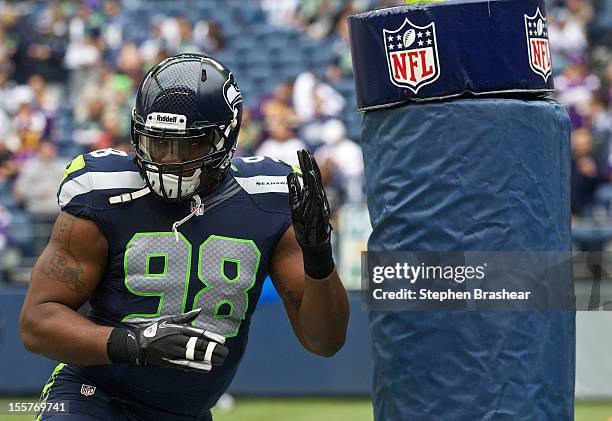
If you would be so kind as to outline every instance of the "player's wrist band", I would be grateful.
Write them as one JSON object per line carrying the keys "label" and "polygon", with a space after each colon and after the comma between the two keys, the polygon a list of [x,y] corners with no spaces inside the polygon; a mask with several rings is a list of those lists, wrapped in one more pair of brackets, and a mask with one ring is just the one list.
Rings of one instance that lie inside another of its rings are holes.
{"label": "player's wrist band", "polygon": [[331,274],[335,267],[332,255],[331,243],[329,242],[319,246],[309,247],[303,246],[302,249],[305,273],[311,278],[316,279],[321,279],[325,278]]}
{"label": "player's wrist band", "polygon": [[116,364],[119,363],[127,363],[135,361],[132,353],[129,348],[133,348],[128,343],[130,333],[127,329],[119,328],[114,328],[111,333],[107,342],[107,354],[112,363]]}

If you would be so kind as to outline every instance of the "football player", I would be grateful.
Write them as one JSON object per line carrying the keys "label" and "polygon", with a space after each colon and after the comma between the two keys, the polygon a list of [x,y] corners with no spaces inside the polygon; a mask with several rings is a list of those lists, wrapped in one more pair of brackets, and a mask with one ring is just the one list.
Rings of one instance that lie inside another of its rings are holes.
{"label": "football player", "polygon": [[[57,196],[61,209],[48,244],[33,269],[20,320],[21,339],[28,350],[62,362],[52,374],[40,397],[45,402],[69,402],[69,416],[42,412],[42,420],[211,420],[210,409],[232,381],[244,352],[250,323],[265,277],[269,274],[282,298],[291,326],[305,350],[327,358],[343,347],[349,312],[346,293],[336,272],[330,246],[329,208],[316,162],[305,150],[298,153],[301,170],[266,156],[233,159],[242,113],[242,95],[229,70],[213,58],[196,54],[183,54],[164,60],[148,72],[138,89],[132,120],[133,155],[107,148],[76,157],[67,168]],[[88,300],[90,308],[86,318],[76,311]]]}

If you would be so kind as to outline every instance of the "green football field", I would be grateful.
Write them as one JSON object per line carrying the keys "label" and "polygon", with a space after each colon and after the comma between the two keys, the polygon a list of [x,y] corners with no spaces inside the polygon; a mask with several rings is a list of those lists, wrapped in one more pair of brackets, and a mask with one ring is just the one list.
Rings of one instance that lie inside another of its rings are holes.
{"label": "green football field", "polygon": [[[239,399],[236,403],[234,410],[229,413],[223,413],[215,412],[215,421],[285,421],[289,419],[296,421],[373,421],[370,401],[358,399]],[[576,403],[576,421],[612,421],[612,402],[603,402],[599,403]],[[14,421],[31,420],[33,416],[6,415],[6,409],[9,401],[31,401],[35,398],[0,398],[0,409],[3,413],[0,417],[0,421]]]}

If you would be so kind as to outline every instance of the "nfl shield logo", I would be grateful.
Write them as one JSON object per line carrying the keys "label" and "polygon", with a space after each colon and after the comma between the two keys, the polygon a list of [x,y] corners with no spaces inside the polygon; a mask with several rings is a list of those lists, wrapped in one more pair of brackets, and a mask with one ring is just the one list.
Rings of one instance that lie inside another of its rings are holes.
{"label": "nfl shield logo", "polygon": [[96,388],[95,386],[88,385],[82,384],[81,389],[81,394],[85,396],[90,396],[94,395]]}
{"label": "nfl shield logo", "polygon": [[392,83],[397,86],[410,89],[415,95],[422,86],[432,83],[439,78],[440,73],[435,26],[434,22],[422,27],[413,24],[406,18],[403,24],[395,30],[389,30],[383,29],[383,36],[388,64],[390,78]]}
{"label": "nfl shield logo", "polygon": [[552,67],[550,49],[548,38],[548,29],[546,17],[542,15],[538,7],[533,16],[524,15],[526,36],[528,45],[529,59],[530,66],[533,71],[543,77],[545,82],[551,74]]}
{"label": "nfl shield logo", "polygon": [[195,211],[195,216],[202,216],[204,212],[203,205],[204,204],[199,204],[199,206],[195,200],[192,200],[190,205],[190,209],[191,213],[194,213]]}

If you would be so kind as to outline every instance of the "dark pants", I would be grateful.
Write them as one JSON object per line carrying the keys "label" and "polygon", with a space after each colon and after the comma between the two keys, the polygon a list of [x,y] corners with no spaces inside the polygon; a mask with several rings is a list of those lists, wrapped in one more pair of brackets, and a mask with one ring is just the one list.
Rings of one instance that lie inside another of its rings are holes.
{"label": "dark pants", "polygon": [[[51,411],[40,413],[36,420],[41,421],[159,421],[173,420],[180,421],[213,421],[210,413],[204,418],[198,419],[165,412],[155,409],[146,407],[109,394],[104,390],[78,374],[67,365],[59,364],[50,377],[41,394],[40,401],[51,407]],[[54,407],[52,403],[63,404],[68,413],[53,412]]]}

